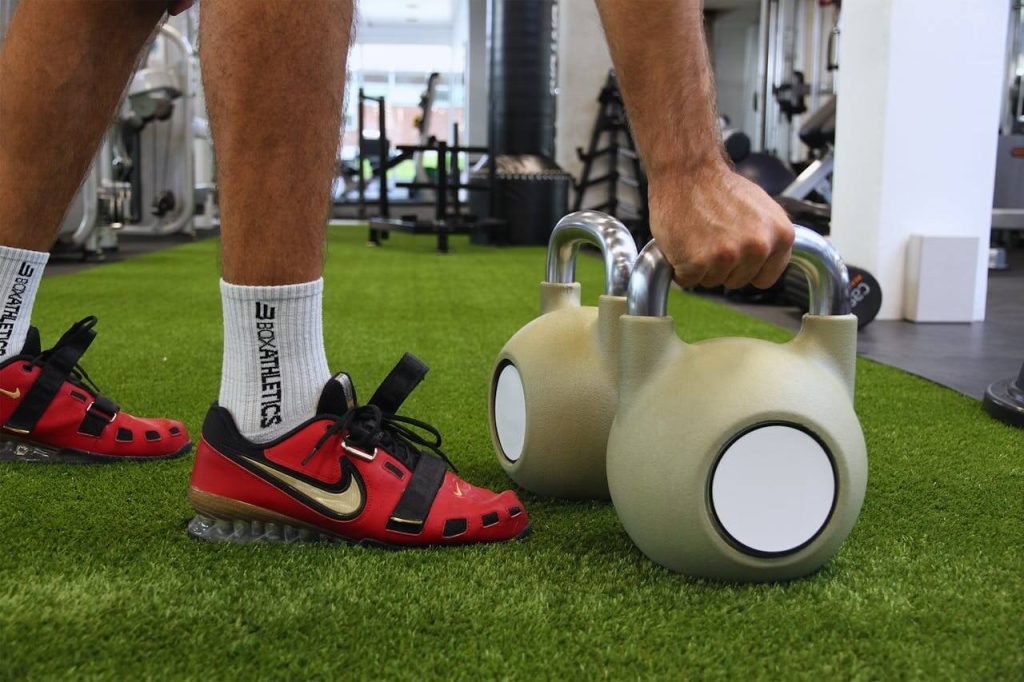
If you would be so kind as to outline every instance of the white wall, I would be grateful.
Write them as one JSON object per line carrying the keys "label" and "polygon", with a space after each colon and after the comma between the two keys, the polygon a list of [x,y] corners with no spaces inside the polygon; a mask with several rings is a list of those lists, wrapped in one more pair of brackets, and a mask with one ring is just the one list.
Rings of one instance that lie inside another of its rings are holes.
{"label": "white wall", "polygon": [[[560,0],[559,15],[560,24],[558,54],[559,87],[556,126],[556,162],[575,177],[579,176],[582,166],[576,155],[576,147],[587,147],[598,109],[597,99],[612,64],[594,0]],[[589,197],[597,197],[595,190]]]}
{"label": "white wall", "polygon": [[840,48],[841,94],[838,101],[835,179],[832,227],[833,240],[847,261],[870,269],[878,278],[885,294],[879,319],[895,319],[902,316],[905,247],[910,234],[977,237],[975,319],[984,320],[992,191],[1009,5],[1001,0],[965,3],[960,0],[863,0],[845,4]]}
{"label": "white wall", "polygon": [[757,6],[750,6],[721,13],[714,18],[710,34],[710,51],[717,89],[717,104],[719,113],[728,116],[733,126],[752,136],[756,127],[756,115],[753,105],[753,96],[757,85],[756,62],[756,41],[751,44],[749,38],[752,31],[756,34],[760,11]]}

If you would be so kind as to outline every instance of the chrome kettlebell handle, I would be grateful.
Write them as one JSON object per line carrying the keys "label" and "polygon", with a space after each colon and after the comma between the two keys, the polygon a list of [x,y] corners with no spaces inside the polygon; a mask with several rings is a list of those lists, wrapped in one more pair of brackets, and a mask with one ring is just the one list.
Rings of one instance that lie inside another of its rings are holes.
{"label": "chrome kettlebell handle", "polygon": [[600,248],[605,266],[605,295],[624,296],[628,288],[633,265],[637,257],[637,249],[630,232],[619,220],[600,212],[588,210],[571,213],[560,220],[552,231],[548,246],[545,281],[549,283],[568,284],[575,281],[576,257],[581,244],[588,243]]}
{"label": "chrome kettlebell handle", "polygon": [[841,257],[831,244],[815,231],[802,226],[795,226],[795,237],[791,262],[807,277],[809,296],[809,314],[821,316],[832,315],[845,315],[851,313],[849,277],[848,271]]}
{"label": "chrome kettlebell handle", "polygon": [[[796,225],[791,263],[807,277],[809,292],[809,314],[822,316],[848,314],[851,309],[849,297],[849,277],[846,266],[837,252],[822,236],[808,228]],[[641,251],[636,260],[628,283],[627,300],[628,315],[661,317],[667,315],[667,301],[674,270],[653,239]]]}

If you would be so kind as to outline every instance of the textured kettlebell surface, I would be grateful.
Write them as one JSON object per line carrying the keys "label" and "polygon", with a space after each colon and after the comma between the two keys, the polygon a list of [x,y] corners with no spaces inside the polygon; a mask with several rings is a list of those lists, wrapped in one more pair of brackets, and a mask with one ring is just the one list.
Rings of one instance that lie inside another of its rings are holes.
{"label": "textured kettlebell surface", "polygon": [[[1024,437],[983,415],[978,402],[891,368],[860,360],[856,402],[869,449],[869,480],[863,515],[834,559],[810,578],[784,585],[726,586],[681,578],[653,564],[632,546],[608,504],[541,501],[524,494],[535,532],[522,543],[452,550],[395,552],[327,546],[219,546],[192,541],[184,530],[191,513],[185,501],[191,458],[160,464],[90,467],[0,465],[0,678],[164,678],[345,677],[490,679],[495,678],[926,678],[1014,679],[1024,670]],[[432,367],[403,412],[437,425],[463,475],[477,485],[508,486],[491,448],[487,419],[487,394],[493,360],[509,336],[535,316],[545,250],[472,247],[465,238],[452,239],[452,254],[436,256],[432,239],[397,234],[380,249],[366,249],[363,228],[331,230],[326,275],[325,330],[332,367],[352,372],[358,386],[374,387],[407,349]],[[196,433],[219,385],[221,330],[216,241],[203,241],[44,282],[34,318],[49,343],[72,322],[90,313],[100,316],[99,335],[85,360],[91,377],[132,412],[177,415]],[[670,306],[683,339],[742,334],[784,341],[789,333],[704,300],[673,293]],[[602,279],[597,259],[580,258],[584,303],[595,304]]]}

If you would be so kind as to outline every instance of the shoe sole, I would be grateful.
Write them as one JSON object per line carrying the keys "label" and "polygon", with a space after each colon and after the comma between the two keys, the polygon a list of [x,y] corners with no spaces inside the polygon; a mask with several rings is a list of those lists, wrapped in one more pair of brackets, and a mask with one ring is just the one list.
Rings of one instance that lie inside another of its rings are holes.
{"label": "shoe sole", "polygon": [[[499,540],[464,543],[443,543],[420,545],[397,545],[371,539],[354,540],[310,525],[270,510],[191,488],[187,497],[197,513],[189,522],[186,530],[192,538],[212,542],[227,542],[237,544],[291,544],[303,542],[319,542],[338,545],[372,547],[393,550],[466,546],[470,544],[488,544],[505,541]],[[528,525],[520,534],[508,540],[522,540],[530,534],[532,528]]]}
{"label": "shoe sole", "polygon": [[19,462],[39,464],[112,464],[122,462],[166,461],[182,457],[192,449],[191,441],[177,451],[166,455],[150,456],[128,456],[108,455],[70,448],[60,448],[41,444],[8,435],[0,435],[0,462]]}

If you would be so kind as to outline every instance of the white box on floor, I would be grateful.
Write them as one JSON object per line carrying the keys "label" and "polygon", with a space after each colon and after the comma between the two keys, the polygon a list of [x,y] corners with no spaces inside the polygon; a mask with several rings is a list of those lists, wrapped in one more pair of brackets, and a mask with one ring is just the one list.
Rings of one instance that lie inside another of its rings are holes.
{"label": "white box on floor", "polygon": [[910,236],[907,246],[904,289],[903,314],[906,319],[917,322],[972,322],[973,312],[979,242],[977,237],[915,235]]}

